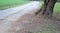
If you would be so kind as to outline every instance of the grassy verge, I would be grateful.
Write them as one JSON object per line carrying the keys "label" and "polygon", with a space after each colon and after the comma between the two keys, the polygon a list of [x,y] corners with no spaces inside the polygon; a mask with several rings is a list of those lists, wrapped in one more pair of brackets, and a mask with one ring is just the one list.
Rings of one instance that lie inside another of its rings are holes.
{"label": "grassy verge", "polygon": [[59,14],[60,14],[60,2],[57,2],[55,6],[54,11]]}
{"label": "grassy verge", "polygon": [[0,0],[0,10],[6,9],[12,7],[13,7],[24,4],[29,2],[30,1],[18,0]]}

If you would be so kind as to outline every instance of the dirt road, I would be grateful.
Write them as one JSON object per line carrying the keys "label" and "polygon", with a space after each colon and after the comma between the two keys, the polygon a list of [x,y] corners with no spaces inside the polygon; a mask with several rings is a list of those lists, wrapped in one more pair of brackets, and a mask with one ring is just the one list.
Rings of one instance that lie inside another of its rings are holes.
{"label": "dirt road", "polygon": [[25,5],[12,8],[11,8],[4,10],[0,10],[0,33],[2,33],[8,29],[9,28],[10,28],[12,23],[14,23],[14,21],[15,21],[21,16],[27,13],[34,12],[33,10],[37,10],[38,8],[39,2],[35,1],[32,2],[27,4],[25,4]]}

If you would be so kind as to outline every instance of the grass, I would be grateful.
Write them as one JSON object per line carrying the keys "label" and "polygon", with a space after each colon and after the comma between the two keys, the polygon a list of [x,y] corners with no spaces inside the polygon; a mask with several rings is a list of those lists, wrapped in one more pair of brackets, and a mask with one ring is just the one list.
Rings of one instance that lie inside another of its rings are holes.
{"label": "grass", "polygon": [[6,9],[12,7],[13,7],[24,4],[29,2],[30,1],[18,0],[0,0],[0,10]]}
{"label": "grass", "polygon": [[54,11],[59,14],[60,14],[60,2],[57,2],[55,6]]}

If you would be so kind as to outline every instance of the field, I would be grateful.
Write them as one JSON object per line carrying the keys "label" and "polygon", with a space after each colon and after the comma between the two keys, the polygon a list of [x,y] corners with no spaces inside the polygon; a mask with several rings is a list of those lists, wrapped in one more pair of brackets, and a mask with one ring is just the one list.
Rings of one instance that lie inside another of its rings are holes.
{"label": "field", "polygon": [[12,7],[24,4],[30,1],[18,0],[0,0],[0,10],[1,10]]}

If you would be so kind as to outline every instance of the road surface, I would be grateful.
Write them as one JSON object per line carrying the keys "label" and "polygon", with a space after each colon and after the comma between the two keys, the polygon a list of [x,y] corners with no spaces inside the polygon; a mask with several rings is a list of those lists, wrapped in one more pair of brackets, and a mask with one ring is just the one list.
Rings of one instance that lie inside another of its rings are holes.
{"label": "road surface", "polygon": [[31,11],[33,10],[37,10],[39,5],[39,2],[35,1],[32,2],[27,4],[26,4],[22,6],[18,6],[13,8],[11,8],[4,10],[0,10],[0,33],[2,33],[8,29],[11,25],[13,22],[14,24],[14,20],[15,21],[21,16],[27,13],[33,12]]}

